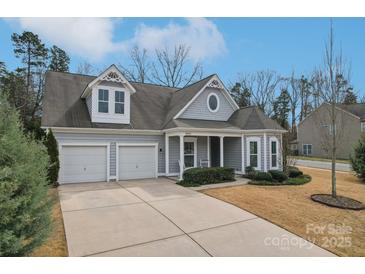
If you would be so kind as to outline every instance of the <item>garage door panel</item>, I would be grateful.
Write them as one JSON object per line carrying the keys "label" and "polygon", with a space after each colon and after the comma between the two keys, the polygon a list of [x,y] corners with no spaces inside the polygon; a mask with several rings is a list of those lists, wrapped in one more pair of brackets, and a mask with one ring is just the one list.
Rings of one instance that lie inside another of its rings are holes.
{"label": "garage door panel", "polygon": [[90,182],[107,181],[107,150],[106,146],[63,146],[61,152],[62,150],[62,182],[65,183]]}
{"label": "garage door panel", "polygon": [[142,147],[134,146],[129,147],[127,146],[119,146],[119,179],[123,180],[128,179],[134,179],[151,178],[156,177],[156,148],[153,146],[140,146]]}

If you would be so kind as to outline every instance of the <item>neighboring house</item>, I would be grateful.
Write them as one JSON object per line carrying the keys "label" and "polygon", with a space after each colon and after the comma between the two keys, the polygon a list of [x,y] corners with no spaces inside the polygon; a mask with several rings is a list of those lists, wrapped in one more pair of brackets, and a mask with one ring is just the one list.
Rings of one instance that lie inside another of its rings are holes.
{"label": "neighboring house", "polygon": [[237,173],[243,173],[248,164],[260,170],[282,169],[281,143],[282,133],[286,131],[256,107],[239,108],[216,74],[212,75],[181,89],[127,81],[120,71],[113,65],[96,77],[71,73],[47,72],[46,79],[42,123],[42,128],[51,128],[59,144],[60,166],[59,183],[69,183],[152,178],[159,176],[182,176],[184,168],[204,166],[222,166],[234,168]]}
{"label": "neighboring house", "polygon": [[348,159],[358,141],[365,130],[365,104],[361,103],[357,104],[340,104],[336,106],[336,124],[335,129],[332,129],[330,121],[330,104],[323,104],[303,120],[299,123],[297,137],[299,154],[309,156],[330,158],[331,154],[331,137],[334,131],[338,140],[337,151],[337,158]]}

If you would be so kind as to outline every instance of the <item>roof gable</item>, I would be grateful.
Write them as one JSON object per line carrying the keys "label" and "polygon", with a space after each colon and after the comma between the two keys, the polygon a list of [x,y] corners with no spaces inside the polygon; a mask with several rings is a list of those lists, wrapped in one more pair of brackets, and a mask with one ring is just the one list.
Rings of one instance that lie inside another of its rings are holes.
{"label": "roof gable", "polygon": [[103,81],[122,84],[124,85],[130,90],[131,94],[135,93],[136,91],[135,89],[128,81],[124,76],[120,70],[113,64],[88,84],[84,90],[81,95],[81,98],[86,98],[90,92],[93,86],[97,85],[98,84]]}

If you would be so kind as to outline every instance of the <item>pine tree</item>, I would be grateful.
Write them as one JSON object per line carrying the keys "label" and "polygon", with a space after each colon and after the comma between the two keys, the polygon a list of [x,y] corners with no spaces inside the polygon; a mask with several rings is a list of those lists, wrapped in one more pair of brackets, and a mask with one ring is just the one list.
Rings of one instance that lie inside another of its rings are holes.
{"label": "pine tree", "polygon": [[54,45],[50,50],[51,54],[51,59],[49,69],[53,71],[64,72],[68,72],[69,70],[70,58],[65,51],[58,47]]}
{"label": "pine tree", "polygon": [[290,109],[290,96],[287,90],[283,89],[280,94],[275,100],[273,104],[273,111],[274,113],[272,117],[275,120],[284,128],[287,129],[289,128],[288,118]]}
{"label": "pine tree", "polygon": [[33,249],[41,244],[46,239],[50,229],[51,202],[47,195],[48,191],[47,178],[48,157],[45,147],[37,142],[30,136],[24,134],[15,109],[11,107],[4,96],[0,96],[0,204],[0,256],[23,256],[29,254]]}
{"label": "pine tree", "polygon": [[246,107],[251,105],[251,93],[247,88],[243,88],[242,90],[242,87],[240,83],[236,83],[232,88],[230,92],[232,96],[240,108],[241,107]]}
{"label": "pine tree", "polygon": [[48,134],[46,136],[44,143],[47,148],[48,153],[50,160],[50,164],[48,168],[48,180],[49,184],[57,185],[58,174],[59,170],[59,159],[58,157],[59,155],[57,142],[53,134],[52,130],[49,130]]}
{"label": "pine tree", "polygon": [[362,135],[362,136],[354,150],[354,155],[351,155],[350,160],[352,167],[352,168],[356,173],[358,177],[365,181],[365,135]]}
{"label": "pine tree", "polygon": [[343,102],[343,104],[356,104],[357,102],[357,97],[355,93],[354,93],[352,88],[348,88],[345,92],[345,96]]}

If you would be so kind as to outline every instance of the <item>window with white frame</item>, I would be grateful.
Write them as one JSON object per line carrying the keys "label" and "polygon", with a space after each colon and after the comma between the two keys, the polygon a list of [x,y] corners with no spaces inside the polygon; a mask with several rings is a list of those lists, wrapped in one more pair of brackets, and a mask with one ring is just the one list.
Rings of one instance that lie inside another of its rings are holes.
{"label": "window with white frame", "polygon": [[120,114],[124,114],[124,113],[125,95],[123,91],[115,91],[115,113]]}
{"label": "window with white frame", "polygon": [[248,161],[248,165],[253,167],[256,169],[260,169],[261,165],[260,160],[260,137],[250,137],[246,139],[248,140],[247,141]]}
{"label": "window with white frame", "polygon": [[219,99],[217,95],[218,94],[212,93],[211,92],[208,96],[207,101],[207,105],[210,112],[217,112],[219,108]]}
{"label": "window with white frame", "polygon": [[278,140],[275,138],[270,138],[270,156],[271,154],[270,163],[270,168],[273,169],[277,169],[278,167]]}
{"label": "window with white frame", "polygon": [[308,156],[309,155],[313,154],[312,153],[312,144],[303,144],[303,154]]}
{"label": "window with white frame", "polygon": [[109,111],[109,94],[108,90],[104,89],[99,89],[98,92],[98,112],[103,113],[108,113]]}
{"label": "window with white frame", "polygon": [[365,122],[361,122],[361,132],[365,132]]}
{"label": "window with white frame", "polygon": [[196,166],[196,161],[197,163],[196,154],[196,150],[197,142],[195,138],[185,138],[184,143],[184,162],[185,168],[197,167]]}

